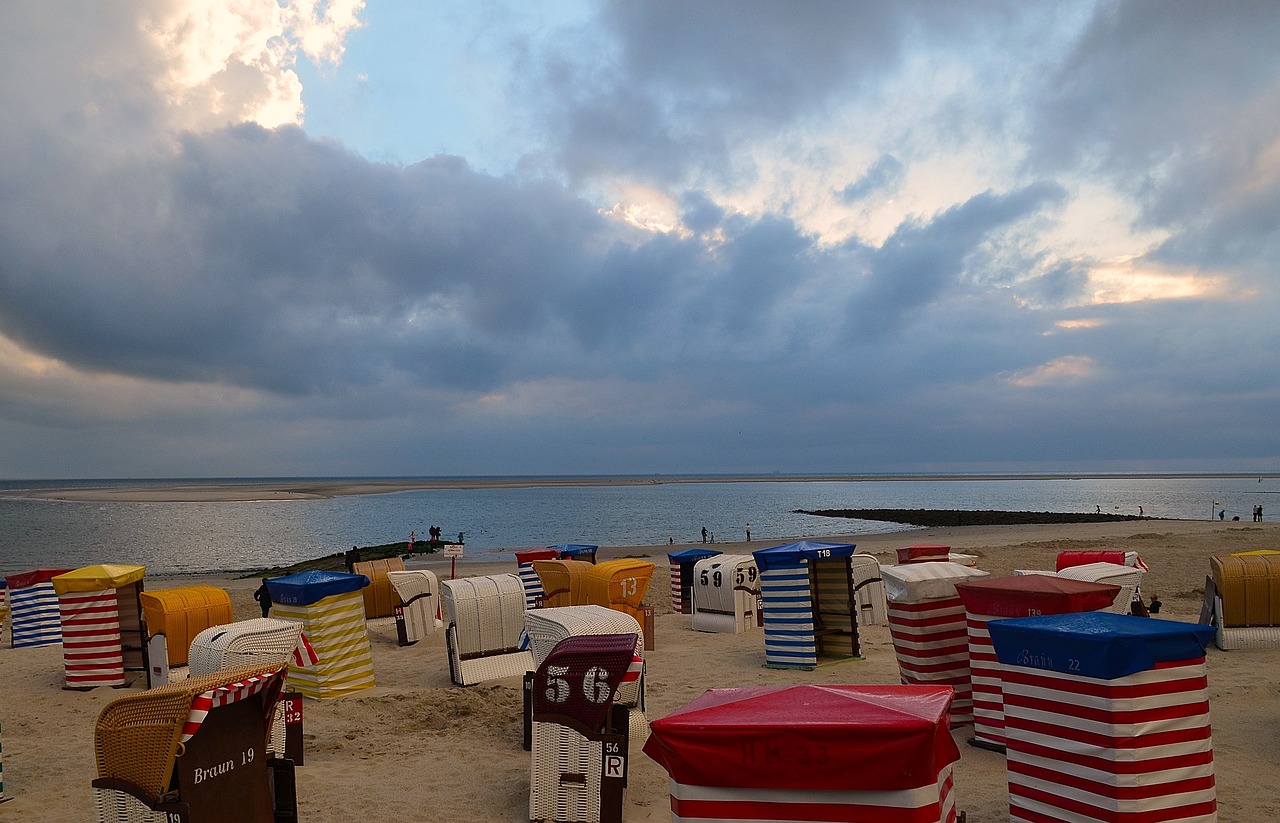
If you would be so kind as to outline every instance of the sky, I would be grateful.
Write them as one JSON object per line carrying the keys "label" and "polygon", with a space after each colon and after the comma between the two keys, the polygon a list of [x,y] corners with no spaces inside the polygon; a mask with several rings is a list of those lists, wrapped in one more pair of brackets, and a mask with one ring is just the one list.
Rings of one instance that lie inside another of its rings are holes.
{"label": "sky", "polygon": [[145,0],[127,3],[15,1],[0,7],[0,478],[359,476],[748,473],[1273,471],[1280,468],[1280,51],[1276,2],[891,2],[376,0]]}

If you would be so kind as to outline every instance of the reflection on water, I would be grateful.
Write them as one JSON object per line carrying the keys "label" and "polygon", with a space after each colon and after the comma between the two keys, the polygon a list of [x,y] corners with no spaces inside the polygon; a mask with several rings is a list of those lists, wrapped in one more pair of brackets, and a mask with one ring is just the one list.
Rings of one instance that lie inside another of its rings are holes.
{"label": "reflection on water", "polygon": [[[813,482],[746,482],[656,483],[652,485],[505,489],[442,489],[300,501],[171,503],[71,502],[0,498],[0,572],[9,573],[44,566],[78,567],[103,562],[144,563],[155,574],[247,569],[291,563],[344,550],[354,545],[373,545],[406,540],[411,530],[425,536],[429,525],[440,525],[447,539],[465,531],[468,557],[510,560],[511,549],[581,541],[609,546],[698,542],[703,525],[720,541],[742,539],[748,521],[756,541],[845,533],[854,534],[898,530],[894,525],[793,514],[794,509],[863,508],[938,508],[1043,511],[1095,511],[1137,515],[1139,504],[1150,517],[1209,519],[1216,500],[1244,520],[1260,502],[1270,514],[1280,480],[1249,478],[1124,478],[1101,479],[925,480]],[[63,487],[74,484],[9,482],[0,488]],[[138,485],[137,481],[95,482],[80,485]]]}

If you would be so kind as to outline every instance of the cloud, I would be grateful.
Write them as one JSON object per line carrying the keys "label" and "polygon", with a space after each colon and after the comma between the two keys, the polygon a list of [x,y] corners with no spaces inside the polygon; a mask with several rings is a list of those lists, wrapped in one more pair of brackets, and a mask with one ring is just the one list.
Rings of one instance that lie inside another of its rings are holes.
{"label": "cloud", "polygon": [[887,153],[878,158],[860,179],[844,187],[839,193],[840,198],[848,205],[882,193],[890,195],[900,186],[904,175],[904,166],[898,159]]}

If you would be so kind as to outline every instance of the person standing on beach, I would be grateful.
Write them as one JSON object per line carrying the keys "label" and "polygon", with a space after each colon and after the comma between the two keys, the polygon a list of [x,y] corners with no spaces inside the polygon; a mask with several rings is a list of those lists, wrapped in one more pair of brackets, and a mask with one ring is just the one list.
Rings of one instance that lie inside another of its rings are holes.
{"label": "person standing on beach", "polygon": [[262,584],[255,592],[253,596],[255,600],[259,603],[263,619],[269,617],[269,612],[272,604],[270,592],[267,582],[267,578],[262,578]]}
{"label": "person standing on beach", "polygon": [[745,529],[746,535],[746,541],[750,543],[752,539],[751,534],[751,526],[749,522],[748,522]]}
{"label": "person standing on beach", "polygon": [[704,525],[701,530],[702,543],[707,543],[708,537],[708,530]]}

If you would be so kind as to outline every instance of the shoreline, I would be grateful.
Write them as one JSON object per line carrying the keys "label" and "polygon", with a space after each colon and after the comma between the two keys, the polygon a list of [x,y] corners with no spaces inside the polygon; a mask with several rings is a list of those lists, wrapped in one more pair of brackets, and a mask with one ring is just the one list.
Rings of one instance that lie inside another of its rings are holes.
{"label": "shoreline", "polygon": [[0,498],[33,499],[78,502],[256,502],[328,499],[341,496],[372,495],[424,490],[467,490],[572,487],[605,487],[713,483],[928,482],[967,481],[1134,479],[1280,478],[1279,473],[1229,472],[1180,473],[1098,473],[918,474],[807,474],[554,476],[377,478],[222,481],[213,478],[205,482],[185,480],[145,482],[127,486],[77,487],[7,490],[0,491]]}
{"label": "shoreline", "polygon": [[[354,814],[397,820],[425,808],[466,809],[469,819],[514,823],[528,820],[530,754],[521,747],[522,678],[514,676],[463,688],[452,685],[442,630],[412,646],[399,646],[393,617],[366,621],[377,686],[336,699],[305,701],[306,765],[297,771],[298,818],[313,823],[340,823]],[[978,567],[998,577],[1020,569],[1052,569],[1059,551],[1081,549],[1137,550],[1150,567],[1141,590],[1164,601],[1158,619],[1196,622],[1211,555],[1275,547],[1280,523],[1155,520],[1105,523],[939,527],[904,532],[807,538],[852,544],[886,564],[896,561],[895,549],[919,542],[941,543],[978,558]],[[61,646],[11,649],[0,636],[0,693],[4,693],[4,788],[11,801],[0,807],[0,819],[39,823],[93,819],[94,721],[108,701],[144,688],[137,679],[124,689],[62,690],[64,664]],[[824,664],[811,672],[767,668],[761,630],[727,634],[694,631],[690,615],[672,612],[665,553],[691,547],[713,548],[727,554],[745,554],[786,540],[601,547],[599,558],[640,557],[656,564],[643,601],[655,608],[655,649],[646,652],[646,713],[650,721],[666,716],[710,688],[823,684],[898,685],[901,676],[888,626],[860,626],[863,659]],[[1280,714],[1280,694],[1274,689],[1274,650],[1222,652],[1211,646],[1207,655],[1218,807],[1222,820],[1270,820],[1280,813],[1280,771],[1258,767],[1275,761],[1271,738],[1259,732],[1259,720]],[[1005,757],[966,744],[971,726],[952,730],[960,755],[953,780],[958,806],[972,823],[1008,821],[1008,780]],[[643,738],[632,741],[623,823],[669,823],[669,775],[638,750]],[[147,591],[202,584],[223,587],[231,597],[235,619],[257,617],[256,580],[204,575],[147,575]],[[457,560],[458,577],[516,572],[514,556],[484,552]],[[406,567],[432,570],[444,581],[452,571],[449,557],[429,555],[412,557]],[[413,774],[446,775],[449,779],[413,780]],[[58,735],[49,735],[50,716],[58,719]]]}

